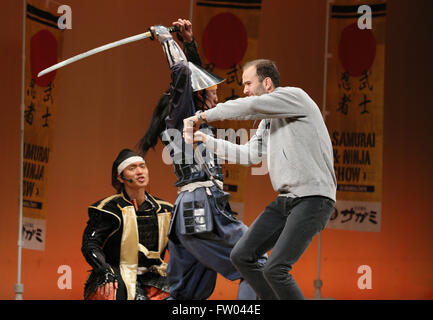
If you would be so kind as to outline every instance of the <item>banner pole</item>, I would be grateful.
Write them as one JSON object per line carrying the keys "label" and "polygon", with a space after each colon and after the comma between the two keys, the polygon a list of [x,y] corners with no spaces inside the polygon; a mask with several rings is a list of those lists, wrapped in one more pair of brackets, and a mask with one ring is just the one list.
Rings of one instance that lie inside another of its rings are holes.
{"label": "banner pole", "polygon": [[24,99],[25,85],[25,70],[26,54],[25,50],[26,34],[26,0],[23,0],[23,20],[22,27],[23,25],[22,42],[22,70],[21,93],[21,97],[20,130],[20,173],[19,196],[19,210],[18,233],[18,254],[17,277],[17,282],[14,287],[16,300],[22,300],[23,298],[24,286],[21,282],[21,271],[22,253],[23,241],[22,237],[23,213],[23,179],[24,135],[24,121],[25,103]]}
{"label": "banner pole", "polygon": [[194,0],[190,0],[190,15],[189,19],[192,24],[193,21],[193,14]]}
{"label": "banner pole", "polygon": [[327,110],[326,112],[327,106],[327,82],[328,64],[328,60],[330,57],[328,52],[329,32],[329,21],[330,9],[330,5],[333,0],[327,0],[326,7],[326,16],[325,37],[324,62],[324,76],[323,80],[324,86],[323,84],[322,111],[322,115],[326,123]]}
{"label": "banner pole", "polygon": [[[330,4],[333,0],[326,0],[326,14],[325,37],[324,60],[323,96],[322,103],[322,116],[326,124],[326,119],[327,113],[326,109],[327,97],[327,84],[328,62],[329,55],[328,52],[329,30],[329,22]],[[314,299],[322,299],[321,290],[323,283],[320,277],[321,248],[322,232],[319,232],[318,237],[318,245],[317,268],[317,277],[314,281],[315,292],[314,295]]]}

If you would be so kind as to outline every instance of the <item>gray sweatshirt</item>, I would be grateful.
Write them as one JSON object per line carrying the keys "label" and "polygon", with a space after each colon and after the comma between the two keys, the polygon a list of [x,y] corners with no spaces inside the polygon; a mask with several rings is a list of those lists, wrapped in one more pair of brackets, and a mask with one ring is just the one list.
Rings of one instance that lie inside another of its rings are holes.
{"label": "gray sweatshirt", "polygon": [[329,134],[319,109],[315,103],[302,89],[293,87],[278,87],[272,93],[247,97],[220,103],[216,107],[205,112],[208,122],[223,120],[262,120],[255,134],[248,143],[241,145],[234,144],[224,140],[209,137],[206,146],[220,158],[239,163],[239,159],[247,159],[248,164],[255,164],[267,158],[270,178],[275,191],[297,197],[320,195],[336,200],[336,180],[333,163],[333,150]]}

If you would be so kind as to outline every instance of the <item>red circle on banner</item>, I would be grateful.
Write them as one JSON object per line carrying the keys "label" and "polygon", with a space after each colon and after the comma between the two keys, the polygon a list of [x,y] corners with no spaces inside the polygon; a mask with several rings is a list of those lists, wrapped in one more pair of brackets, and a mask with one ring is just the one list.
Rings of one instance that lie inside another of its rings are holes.
{"label": "red circle on banner", "polygon": [[338,50],[339,58],[344,69],[351,76],[359,76],[371,67],[375,58],[376,50],[376,40],[370,29],[359,29],[356,22],[344,28],[341,34]]}
{"label": "red circle on banner", "polygon": [[41,30],[32,36],[30,40],[30,69],[32,77],[35,81],[38,86],[44,87],[48,86],[54,79],[56,75],[56,71],[53,71],[41,77],[37,77],[37,74],[41,71],[57,63],[57,41],[50,31],[46,30]]}
{"label": "red circle on banner", "polygon": [[231,13],[227,12],[213,16],[203,32],[202,41],[204,53],[208,61],[214,64],[217,68],[224,69],[228,69],[241,61],[245,54],[248,44],[247,32],[243,23],[238,17]]}

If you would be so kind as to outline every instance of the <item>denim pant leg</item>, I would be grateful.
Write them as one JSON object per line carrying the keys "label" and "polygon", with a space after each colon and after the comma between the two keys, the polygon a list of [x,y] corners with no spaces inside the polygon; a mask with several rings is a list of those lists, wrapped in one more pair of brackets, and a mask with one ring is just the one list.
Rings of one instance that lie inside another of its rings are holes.
{"label": "denim pant leg", "polygon": [[287,198],[285,208],[283,214],[287,215],[287,219],[280,236],[275,244],[267,264],[264,269],[264,275],[267,281],[279,299],[303,299],[304,297],[296,282],[290,273],[291,268],[298,260],[311,242],[313,237],[325,227],[331,215],[334,205],[334,201],[325,197],[315,196],[314,197],[294,198]]}
{"label": "denim pant leg", "polygon": [[239,271],[244,279],[250,284],[260,299],[277,299],[276,295],[264,277],[263,270],[264,264],[260,262],[260,258],[273,247],[279,236],[285,224],[287,217],[282,214],[281,201],[280,196],[268,205],[237,243],[232,250],[230,258],[232,262]]}

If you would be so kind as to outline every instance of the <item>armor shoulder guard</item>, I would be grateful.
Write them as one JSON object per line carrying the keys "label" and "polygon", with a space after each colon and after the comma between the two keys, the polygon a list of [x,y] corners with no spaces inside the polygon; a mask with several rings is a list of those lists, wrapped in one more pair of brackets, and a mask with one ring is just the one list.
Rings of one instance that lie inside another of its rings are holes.
{"label": "armor shoulder guard", "polygon": [[98,201],[90,206],[89,207],[89,212],[95,210],[100,212],[104,212],[116,215],[117,216],[121,216],[121,212],[119,210],[118,204],[120,199],[122,199],[122,195],[120,194],[116,194],[114,195],[113,195]]}
{"label": "armor shoulder guard", "polygon": [[156,202],[157,202],[160,208],[158,211],[158,213],[161,212],[172,212],[174,207],[172,203],[166,201],[157,197],[153,197],[155,201]]}

